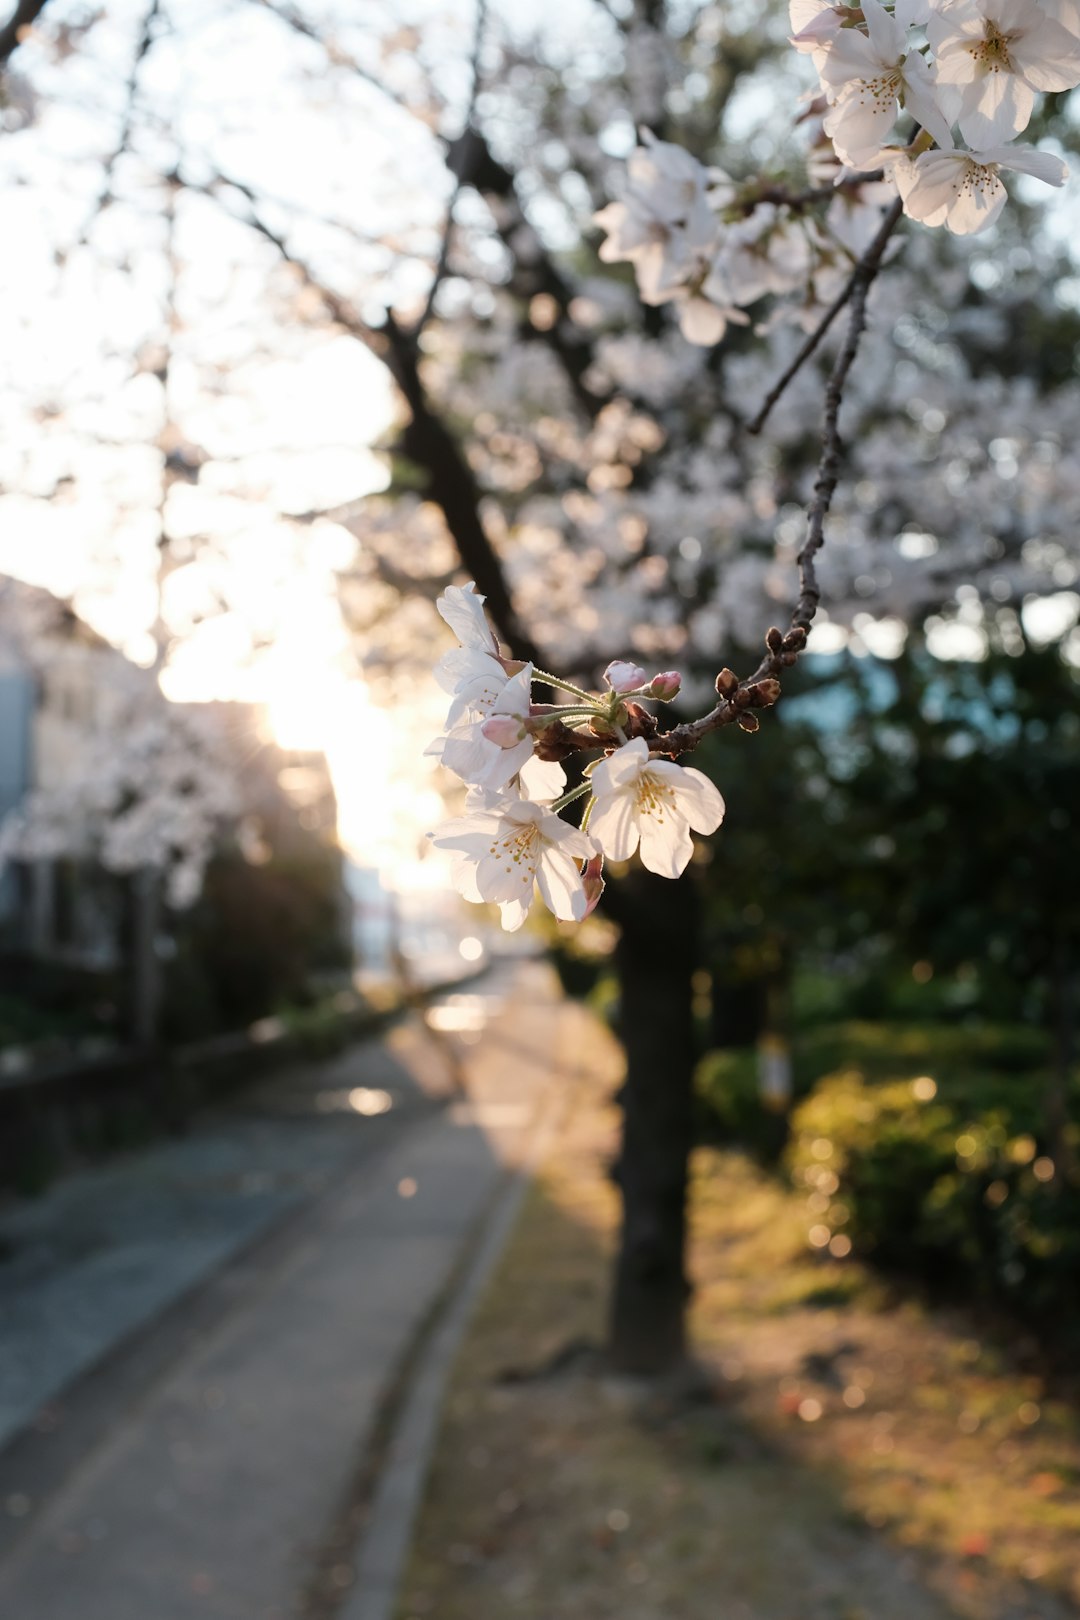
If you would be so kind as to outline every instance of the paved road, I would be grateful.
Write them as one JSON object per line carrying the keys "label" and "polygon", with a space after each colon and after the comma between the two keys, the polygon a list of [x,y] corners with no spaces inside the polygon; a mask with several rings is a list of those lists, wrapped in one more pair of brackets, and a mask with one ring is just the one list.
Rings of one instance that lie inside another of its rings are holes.
{"label": "paved road", "polygon": [[[201,1126],[189,1137],[76,1178],[0,1224],[11,1254],[0,1266],[0,1420],[14,1437],[0,1455],[0,1614],[15,1620],[283,1620],[333,1609],[327,1592],[348,1592],[353,1570],[332,1543],[367,1471],[377,1417],[426,1318],[446,1291],[510,1163],[521,1156],[558,1071],[561,1006],[547,968],[517,962],[436,1007],[439,1040],[414,1022],[309,1073],[284,1076]],[[467,1099],[448,1103],[447,1038],[464,1050]]]}

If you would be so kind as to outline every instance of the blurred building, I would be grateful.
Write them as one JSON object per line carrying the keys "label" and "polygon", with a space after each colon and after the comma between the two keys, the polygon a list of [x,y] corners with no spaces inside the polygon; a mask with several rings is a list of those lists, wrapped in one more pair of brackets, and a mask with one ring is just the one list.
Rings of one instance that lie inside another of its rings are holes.
{"label": "blurred building", "polygon": [[[321,753],[286,751],[273,742],[263,709],[249,704],[169,705],[150,674],[136,668],[50,593],[0,577],[0,984],[5,995],[28,1004],[39,997],[66,1018],[72,1008],[92,1006],[112,1026],[148,1038],[161,1029],[178,1039],[231,1025],[308,994],[312,985],[350,970],[352,908],[337,840],[337,805],[327,761]],[[170,721],[184,715],[199,722],[186,728],[213,743],[211,756],[233,780],[239,816],[223,829],[194,906],[186,911],[163,905],[162,884],[153,868],[106,870],[97,854],[71,855],[70,827],[110,813],[94,800],[109,759],[125,746],[132,691],[153,721],[157,700]],[[27,808],[33,837],[14,841],[3,860],[4,833]],[[56,829],[33,808],[44,800],[57,816]]]}
{"label": "blurred building", "polygon": [[[63,603],[46,591],[6,578],[0,580],[0,825],[36,791],[59,794],[87,765],[92,736],[108,725],[108,710],[116,689],[109,673],[127,664],[122,655],[98,636]],[[7,862],[0,873],[0,952],[92,969],[115,969],[121,956],[121,909],[114,885],[91,863],[46,854],[30,862]]]}

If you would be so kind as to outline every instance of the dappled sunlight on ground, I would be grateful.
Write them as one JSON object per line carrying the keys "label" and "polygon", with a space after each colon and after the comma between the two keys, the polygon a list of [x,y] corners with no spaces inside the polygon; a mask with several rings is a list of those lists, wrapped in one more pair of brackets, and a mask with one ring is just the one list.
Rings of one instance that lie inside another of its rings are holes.
{"label": "dappled sunlight on ground", "polygon": [[808,1244],[804,1203],[738,1155],[702,1150],[695,1165],[693,1335],[711,1379],[712,1397],[653,1393],[605,1374],[599,1355],[617,1208],[605,1170],[614,1149],[616,1117],[606,1098],[617,1075],[618,1054],[602,1030],[581,1026],[589,1069],[570,1128],[546,1166],[459,1363],[398,1620],[487,1620],[571,1613],[578,1620],[910,1620],[1064,1620],[1080,1523],[1080,1427],[1072,1410],[1052,1397],[1012,1350],[982,1341],[970,1316],[930,1311],[912,1299],[893,1298],[884,1284],[857,1264],[824,1258]]}

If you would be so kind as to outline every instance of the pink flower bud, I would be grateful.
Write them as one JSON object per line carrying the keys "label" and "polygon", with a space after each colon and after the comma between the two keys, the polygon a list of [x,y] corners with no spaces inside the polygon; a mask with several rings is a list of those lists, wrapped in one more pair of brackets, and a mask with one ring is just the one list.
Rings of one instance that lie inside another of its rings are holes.
{"label": "pink flower bud", "polygon": [[610,663],[604,673],[604,679],[612,690],[620,694],[639,689],[645,682],[645,671],[632,663],[617,660]]}
{"label": "pink flower bud", "polygon": [[525,735],[525,728],[521,719],[512,715],[494,715],[484,722],[481,728],[483,736],[489,741],[504,749],[515,748]]}
{"label": "pink flower bud", "polygon": [[653,678],[645,695],[660,701],[672,701],[680,692],[682,676],[678,671],[668,671],[659,674]]}
{"label": "pink flower bud", "polygon": [[603,855],[599,854],[590,858],[583,869],[582,874],[583,885],[587,899],[587,906],[583,917],[588,917],[595,909],[605,889],[605,883],[602,875]]}

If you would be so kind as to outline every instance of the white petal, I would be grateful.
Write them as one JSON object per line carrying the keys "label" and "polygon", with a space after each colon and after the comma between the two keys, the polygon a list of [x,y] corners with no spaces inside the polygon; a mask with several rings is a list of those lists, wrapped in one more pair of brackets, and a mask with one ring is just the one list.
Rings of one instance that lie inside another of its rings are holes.
{"label": "white petal", "polygon": [[586,860],[598,853],[592,837],[557,816],[547,815],[540,824],[542,834],[546,842],[558,848],[561,853],[576,859]]}
{"label": "white petal", "polygon": [[517,775],[533,754],[533,739],[527,735],[514,748],[504,749],[485,740],[486,746],[492,751],[482,774],[477,778],[479,785],[496,790],[505,790],[513,777]]}
{"label": "white petal", "polygon": [[528,915],[533,896],[531,890],[527,900],[517,900],[500,903],[501,928],[508,932],[515,932],[522,926]]}
{"label": "white petal", "polygon": [[648,745],[642,737],[620,747],[598,765],[592,774],[591,780],[594,795],[599,798],[619,791],[638,774],[649,759]]}
{"label": "white petal", "polygon": [[500,846],[494,854],[486,853],[477,865],[476,886],[486,901],[504,902],[517,900],[522,902],[531,892],[536,873],[534,860],[524,857],[514,860]]}
{"label": "white petal", "polygon": [[953,144],[950,126],[951,120],[938,100],[934,77],[923,57],[914,51],[904,61],[904,106],[943,149],[949,149]]}
{"label": "white petal", "polygon": [[542,899],[556,917],[565,921],[581,921],[587,906],[587,898],[581,876],[573,860],[558,851],[548,849],[542,859],[537,874],[537,882]]}
{"label": "white petal", "polygon": [[533,666],[527,663],[518,673],[506,681],[494,705],[494,713],[526,716],[528,713],[531,700],[531,688],[533,677]]}
{"label": "white petal", "polygon": [[670,811],[663,818],[643,817],[641,821],[641,861],[646,868],[660,876],[676,879],[683,872],[692,857],[693,847],[687,823],[680,815]]}
{"label": "white petal", "polygon": [[1031,148],[1004,146],[974,153],[978,161],[997,164],[1019,173],[1027,174],[1054,186],[1062,186],[1068,177],[1069,171],[1067,165],[1054,154]]}
{"label": "white petal", "polygon": [[701,296],[693,296],[679,301],[678,315],[681,332],[688,342],[705,347],[710,347],[720,342],[726,331],[728,320],[727,313]]}
{"label": "white petal", "polygon": [[495,654],[499,651],[497,642],[483,612],[484,597],[477,593],[475,583],[470,582],[464,587],[449,586],[436,603],[437,610],[464,647]]}
{"label": "white petal", "polygon": [[677,777],[673,778],[676,794],[678,810],[687,820],[692,829],[703,834],[710,834],[716,831],[724,818],[725,810],[724,800],[713,782],[696,768],[674,766]]}
{"label": "white petal", "polygon": [[878,100],[864,95],[861,84],[854,84],[840,96],[824,118],[823,128],[833,141],[838,157],[849,166],[858,169],[870,164],[886,140],[896,120],[897,112],[896,98],[891,96]]}
{"label": "white petal", "polygon": [[862,7],[872,45],[882,63],[891,65],[899,60],[903,54],[906,42],[904,30],[884,8],[878,0],[863,0]]}
{"label": "white petal", "polygon": [[1034,104],[1034,92],[1030,85],[1010,72],[989,73],[965,92],[958,121],[962,135],[971,147],[978,148],[1006,141],[1022,132],[1029,124]]}
{"label": "white petal", "polygon": [[522,792],[530,799],[541,802],[556,799],[565,790],[566,776],[563,767],[556,762],[543,761],[534,755],[522,766],[519,776]]}
{"label": "white petal", "polygon": [[590,834],[608,857],[613,860],[628,860],[638,847],[639,835],[638,821],[632,797],[627,794],[618,794],[597,802],[590,821]]}
{"label": "white petal", "polygon": [[[481,728],[483,721],[474,721],[455,727],[445,739],[441,757],[444,765],[467,782],[481,784],[495,757],[506,753],[484,739]],[[493,787],[499,784],[489,783]]]}

